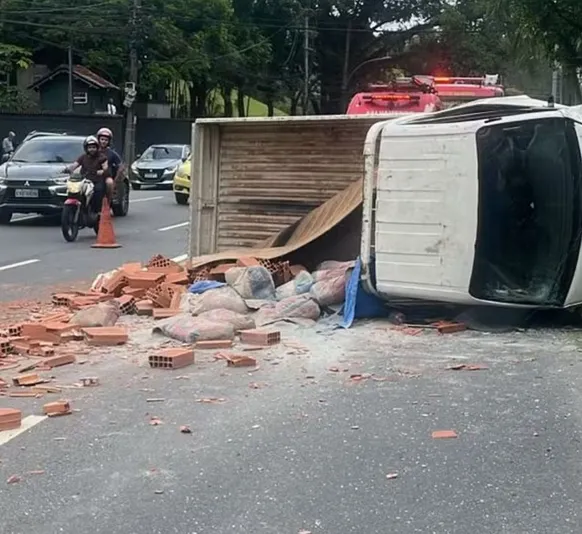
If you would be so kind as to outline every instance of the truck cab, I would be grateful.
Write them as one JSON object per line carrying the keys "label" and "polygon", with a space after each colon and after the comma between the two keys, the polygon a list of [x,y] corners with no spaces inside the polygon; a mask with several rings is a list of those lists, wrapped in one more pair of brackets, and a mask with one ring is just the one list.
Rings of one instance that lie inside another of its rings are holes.
{"label": "truck cab", "polygon": [[402,77],[389,84],[371,85],[366,92],[357,93],[352,99],[347,110],[347,115],[402,113],[424,113],[443,109],[443,105],[436,91],[434,84],[430,78],[413,77]]}
{"label": "truck cab", "polygon": [[526,97],[506,97],[482,100],[433,114],[411,116],[374,124],[366,139],[362,257],[369,289],[389,300],[397,298],[467,305],[499,305],[509,307],[570,307],[582,304],[582,163],[581,159],[582,109],[556,106]]}

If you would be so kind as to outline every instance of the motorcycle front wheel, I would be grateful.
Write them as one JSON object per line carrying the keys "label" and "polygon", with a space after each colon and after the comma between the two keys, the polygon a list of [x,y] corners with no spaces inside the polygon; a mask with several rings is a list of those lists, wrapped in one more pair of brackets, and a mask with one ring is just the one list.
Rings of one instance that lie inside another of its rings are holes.
{"label": "motorcycle front wheel", "polygon": [[73,205],[65,205],[62,212],[61,219],[61,228],[63,236],[67,242],[74,242],[77,238],[79,232],[79,228],[78,219],[76,220],[77,211],[79,208]]}

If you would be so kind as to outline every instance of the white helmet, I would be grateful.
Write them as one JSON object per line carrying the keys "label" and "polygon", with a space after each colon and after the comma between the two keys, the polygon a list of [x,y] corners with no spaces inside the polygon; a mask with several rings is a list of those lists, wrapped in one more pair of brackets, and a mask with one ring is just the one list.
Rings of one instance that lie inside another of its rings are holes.
{"label": "white helmet", "polygon": [[88,136],[84,141],[83,146],[85,151],[87,151],[88,147],[92,145],[98,147],[99,145],[97,138],[94,136]]}
{"label": "white helmet", "polygon": [[108,128],[104,128],[106,127],[99,129],[99,131],[97,133],[97,138],[102,137],[107,137],[111,141],[113,137],[113,135],[112,131]]}

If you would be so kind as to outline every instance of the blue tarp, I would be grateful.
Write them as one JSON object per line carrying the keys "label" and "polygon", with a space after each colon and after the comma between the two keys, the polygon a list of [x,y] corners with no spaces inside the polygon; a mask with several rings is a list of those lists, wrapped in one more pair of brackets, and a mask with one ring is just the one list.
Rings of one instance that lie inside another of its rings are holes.
{"label": "blue tarp", "polygon": [[360,279],[362,265],[359,257],[350,277],[346,282],[345,299],[344,305],[342,310],[343,318],[341,325],[344,328],[350,328],[355,319],[384,317],[389,314],[389,310],[383,300],[376,296],[365,291]]}
{"label": "blue tarp", "polygon": [[219,288],[225,286],[226,284],[221,282],[208,280],[204,280],[193,283],[189,288],[188,291],[194,294],[200,294],[205,292],[209,290]]}

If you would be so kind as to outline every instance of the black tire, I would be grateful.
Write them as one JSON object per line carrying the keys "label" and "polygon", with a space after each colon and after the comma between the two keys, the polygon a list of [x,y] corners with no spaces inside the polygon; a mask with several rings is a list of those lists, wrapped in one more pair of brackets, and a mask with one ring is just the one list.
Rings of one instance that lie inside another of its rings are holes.
{"label": "black tire", "polygon": [[141,184],[132,183],[131,185],[133,190],[139,191],[140,189],[141,191]]}
{"label": "black tire", "polygon": [[175,198],[176,202],[180,205],[187,205],[188,203],[188,195],[181,193],[175,192]]}
{"label": "black tire", "polygon": [[64,205],[61,216],[61,228],[64,239],[68,242],[74,242],[77,238],[79,231],[79,226],[77,222],[75,222],[75,215],[78,207],[71,205]]}
{"label": "black tire", "polygon": [[98,215],[95,224],[93,225],[93,229],[96,235],[98,235],[99,230],[100,216],[101,215]]}
{"label": "black tire", "polygon": [[4,210],[0,210],[0,224],[4,225],[10,223],[12,216],[12,212]]}
{"label": "black tire", "polygon": [[129,188],[128,183],[124,182],[118,186],[122,188],[122,190],[118,196],[119,202],[112,205],[112,211],[115,217],[123,217],[127,216],[129,209]]}

